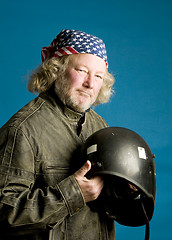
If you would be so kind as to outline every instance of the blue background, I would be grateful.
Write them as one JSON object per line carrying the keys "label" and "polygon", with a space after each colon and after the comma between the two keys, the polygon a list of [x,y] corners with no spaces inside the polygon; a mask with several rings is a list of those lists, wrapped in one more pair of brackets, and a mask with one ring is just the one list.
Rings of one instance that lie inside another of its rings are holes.
{"label": "blue background", "polygon": [[[172,102],[171,98],[172,84],[172,73],[171,69],[172,51],[172,0],[109,0],[63,1],[53,0],[49,1],[41,0],[32,0],[28,1],[18,0],[0,0],[0,29],[1,33],[0,42],[0,69],[1,77],[0,87],[1,91],[0,98],[0,126],[2,126],[12,115],[29,101],[35,97],[26,90],[27,80],[27,75],[41,63],[40,51],[43,46],[48,46],[53,39],[64,28],[81,30],[97,36],[103,39],[107,47],[110,72],[114,74],[116,78],[115,90],[116,92],[110,103],[99,106],[95,109],[98,113],[104,117],[110,126],[119,126],[126,127],[135,131],[141,135],[147,142],[156,156],[157,178],[157,195],[154,215],[151,221],[151,240],[172,240],[171,226],[172,214],[172,150],[171,146],[172,134]],[[130,239],[135,240],[144,239],[144,233],[145,227],[128,227],[116,224],[116,240]]]}

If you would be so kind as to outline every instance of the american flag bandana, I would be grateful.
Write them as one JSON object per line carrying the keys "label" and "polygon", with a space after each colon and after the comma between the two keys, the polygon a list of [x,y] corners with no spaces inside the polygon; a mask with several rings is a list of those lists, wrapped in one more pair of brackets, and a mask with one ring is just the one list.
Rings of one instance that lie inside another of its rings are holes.
{"label": "american flag bandana", "polygon": [[57,57],[58,58],[65,55],[81,53],[86,53],[95,55],[102,58],[106,63],[107,67],[108,66],[106,50],[105,45],[101,39],[95,36],[86,33],[81,31],[73,30],[62,30],[56,37],[52,42],[49,47],[43,47],[41,52],[42,62],[53,57]]}

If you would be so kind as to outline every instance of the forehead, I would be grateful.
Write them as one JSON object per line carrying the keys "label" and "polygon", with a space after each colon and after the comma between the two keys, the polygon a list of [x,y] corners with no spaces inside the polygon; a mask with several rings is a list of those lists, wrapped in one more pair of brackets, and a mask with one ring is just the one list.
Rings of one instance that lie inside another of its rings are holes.
{"label": "forehead", "polygon": [[104,72],[105,70],[106,72],[106,65],[105,61],[101,58],[95,55],[91,54],[84,54],[86,53],[82,54],[82,53],[80,54],[74,54],[70,55],[69,61],[69,65],[81,65],[87,67],[95,68]]}

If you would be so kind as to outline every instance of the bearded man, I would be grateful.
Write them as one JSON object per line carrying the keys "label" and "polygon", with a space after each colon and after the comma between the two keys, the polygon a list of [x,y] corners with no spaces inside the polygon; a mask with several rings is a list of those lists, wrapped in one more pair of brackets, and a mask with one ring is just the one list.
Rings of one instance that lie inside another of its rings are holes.
{"label": "bearded man", "polygon": [[99,176],[89,179],[85,176],[91,168],[91,164],[88,160],[79,170],[79,151],[81,146],[90,135],[99,130],[108,126],[104,119],[97,114],[91,107],[103,103],[108,102],[111,95],[114,78],[108,71],[108,66],[105,46],[102,40],[94,36],[81,31],[71,30],[62,30],[49,46],[42,48],[42,65],[32,73],[28,85],[28,90],[39,95],[20,110],[0,129],[0,224],[0,235],[2,240],[77,240],[90,240],[105,239],[114,240],[115,236],[113,220],[109,219],[101,209],[91,207],[90,202],[96,203],[104,184],[103,179]]}

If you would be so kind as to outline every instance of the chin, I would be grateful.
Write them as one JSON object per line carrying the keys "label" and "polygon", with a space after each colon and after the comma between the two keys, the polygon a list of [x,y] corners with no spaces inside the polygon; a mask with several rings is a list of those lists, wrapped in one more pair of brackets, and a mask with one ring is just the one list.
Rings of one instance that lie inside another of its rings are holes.
{"label": "chin", "polygon": [[88,106],[75,105],[73,106],[72,107],[73,110],[81,113],[86,111],[86,110],[90,108],[90,105]]}
{"label": "chin", "polygon": [[80,98],[77,96],[73,94],[69,95],[66,98],[66,105],[71,108],[75,111],[80,112],[84,112],[89,108],[91,104],[90,103],[90,99]]}
{"label": "chin", "polygon": [[73,102],[70,102],[72,103],[68,106],[70,107],[74,110],[78,112],[84,112],[91,107],[91,104],[89,103]]}

